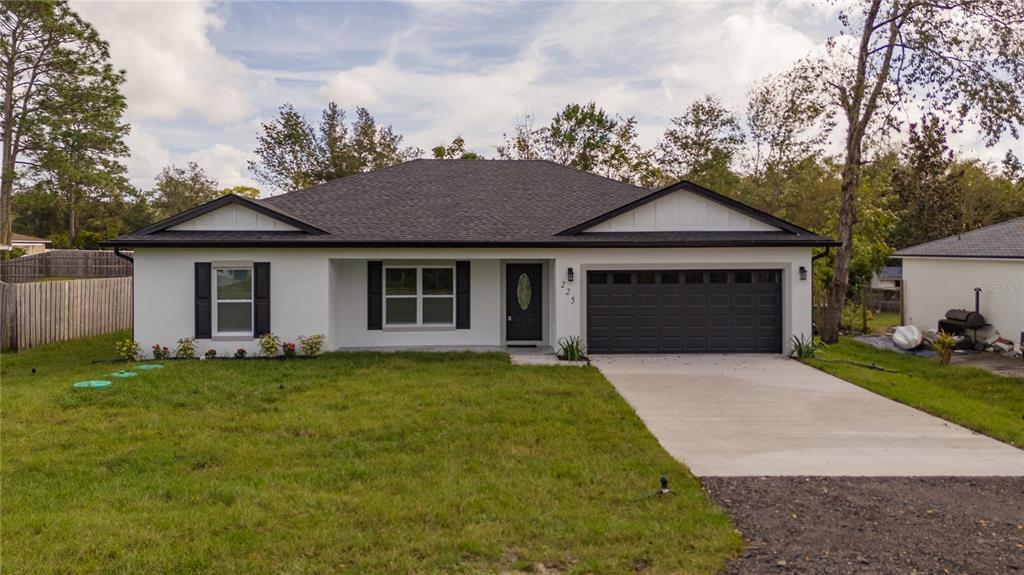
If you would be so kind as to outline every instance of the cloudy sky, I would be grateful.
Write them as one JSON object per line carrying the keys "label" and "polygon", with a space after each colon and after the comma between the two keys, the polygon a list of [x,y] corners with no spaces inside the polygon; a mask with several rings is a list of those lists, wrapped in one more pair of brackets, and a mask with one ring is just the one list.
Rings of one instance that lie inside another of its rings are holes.
{"label": "cloudy sky", "polygon": [[[763,2],[755,0],[604,3],[518,2],[415,3],[349,2],[107,2],[73,0],[73,6],[110,42],[114,64],[127,70],[128,120],[131,124],[129,172],[136,185],[150,188],[154,175],[165,165],[195,160],[224,186],[255,184],[246,169],[261,123],[273,118],[279,105],[288,101],[312,119],[332,99],[349,111],[365,105],[379,122],[392,124],[408,144],[427,149],[462,134],[472,149],[490,156],[517,116],[528,113],[543,122],[569,101],[594,101],[609,111],[638,118],[642,142],[653,145],[670,118],[680,114],[690,101],[706,93],[713,93],[741,112],[750,83],[766,74],[785,70],[793,61],[817,49],[838,27],[830,6],[793,0]],[[969,133],[958,137],[963,151],[997,159],[1007,147],[984,151]]]}

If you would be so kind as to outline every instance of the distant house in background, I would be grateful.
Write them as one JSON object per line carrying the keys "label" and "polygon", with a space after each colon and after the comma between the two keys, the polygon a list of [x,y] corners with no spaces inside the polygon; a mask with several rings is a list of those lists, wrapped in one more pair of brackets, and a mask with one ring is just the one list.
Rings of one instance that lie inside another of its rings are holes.
{"label": "distant house in background", "polygon": [[925,330],[937,328],[937,323],[949,309],[962,309],[973,310],[975,306],[975,288],[980,288],[979,311],[1002,336],[1019,343],[1024,327],[1024,217],[900,250],[893,256],[903,259],[904,321]]}
{"label": "distant house in background", "polygon": [[902,283],[902,266],[894,265],[886,265],[883,269],[873,275],[871,281],[870,287],[874,290],[893,291],[899,291]]}
{"label": "distant house in background", "polygon": [[49,250],[52,243],[48,240],[24,234],[12,233],[12,240],[10,246],[3,246],[3,249],[20,248],[25,250],[25,255],[29,255],[43,253]]}

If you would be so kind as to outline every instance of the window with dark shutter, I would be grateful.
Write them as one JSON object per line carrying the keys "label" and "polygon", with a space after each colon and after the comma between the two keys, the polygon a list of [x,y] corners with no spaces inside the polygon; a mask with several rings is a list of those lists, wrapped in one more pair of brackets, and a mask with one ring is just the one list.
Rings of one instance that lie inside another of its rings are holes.
{"label": "window with dark shutter", "polygon": [[456,329],[470,329],[470,261],[455,261],[456,279],[456,288],[455,292],[456,308]]}
{"label": "window with dark shutter", "polygon": [[368,330],[381,330],[383,326],[383,294],[383,261],[368,261],[367,276],[368,293],[367,326]]}
{"label": "window with dark shutter", "polygon": [[209,339],[212,335],[212,325],[211,320],[212,310],[211,299],[212,295],[211,274],[211,262],[194,262],[194,280],[195,292],[194,296],[195,308],[195,329],[194,338],[199,339]]}
{"label": "window with dark shutter", "polygon": [[253,274],[254,278],[253,291],[254,317],[253,336],[258,337],[271,332],[270,317],[270,262],[254,262],[253,267]]}

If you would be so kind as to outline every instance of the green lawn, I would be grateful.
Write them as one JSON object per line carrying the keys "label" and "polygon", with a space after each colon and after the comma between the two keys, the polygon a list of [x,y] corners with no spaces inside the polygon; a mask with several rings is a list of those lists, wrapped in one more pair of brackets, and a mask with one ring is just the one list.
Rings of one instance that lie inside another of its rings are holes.
{"label": "green lawn", "polygon": [[880,366],[900,372],[889,373],[848,364],[814,360],[806,361],[811,365],[871,391],[1019,447],[1024,447],[1024,383],[1019,379],[996,375],[980,369],[964,366],[940,366],[934,358],[917,357],[879,349],[847,338],[820,351],[819,357],[825,360],[844,360]]}
{"label": "green lawn", "polygon": [[[2,357],[2,561],[4,573],[72,572],[361,573],[494,573],[538,570],[537,563],[569,573],[714,573],[741,548],[741,539],[726,516],[707,501],[696,480],[657,443],[607,381],[593,368],[511,366],[503,354],[333,354],[307,361],[166,361],[167,368],[116,382],[106,390],[72,390],[73,381],[95,378],[122,366],[93,362],[111,356],[115,335],[50,346]],[[668,474],[677,495],[637,500],[654,490],[661,474]]]}
{"label": "green lawn", "polygon": [[900,325],[901,318],[901,314],[897,312],[873,312],[868,321],[868,332],[874,334],[887,334],[895,327]]}

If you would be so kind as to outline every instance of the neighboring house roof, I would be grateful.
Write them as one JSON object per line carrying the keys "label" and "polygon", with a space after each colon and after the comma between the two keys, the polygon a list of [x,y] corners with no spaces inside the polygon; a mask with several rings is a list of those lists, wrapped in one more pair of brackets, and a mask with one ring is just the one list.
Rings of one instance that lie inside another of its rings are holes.
{"label": "neighboring house roof", "polygon": [[1011,220],[952,236],[906,248],[895,253],[894,257],[938,257],[973,258],[1024,259],[1024,216]]}
{"label": "neighboring house roof", "polygon": [[[104,243],[111,246],[177,245],[354,246],[530,246],[631,247],[787,245],[820,246],[837,244],[833,241],[685,181],[656,192],[545,161],[481,160],[415,160],[380,170],[354,175],[297,191],[250,202],[289,218],[287,222],[303,231],[183,230],[169,228],[221,206],[201,206],[143,230]],[[678,189],[685,189],[774,226],[777,231],[679,231],[582,233],[591,225]]]}
{"label": "neighboring house roof", "polygon": [[902,280],[902,266],[885,266],[876,276],[881,280]]}
{"label": "neighboring house roof", "polygon": [[52,243],[51,241],[46,239],[19,233],[11,233],[11,243],[40,243],[45,244]]}

